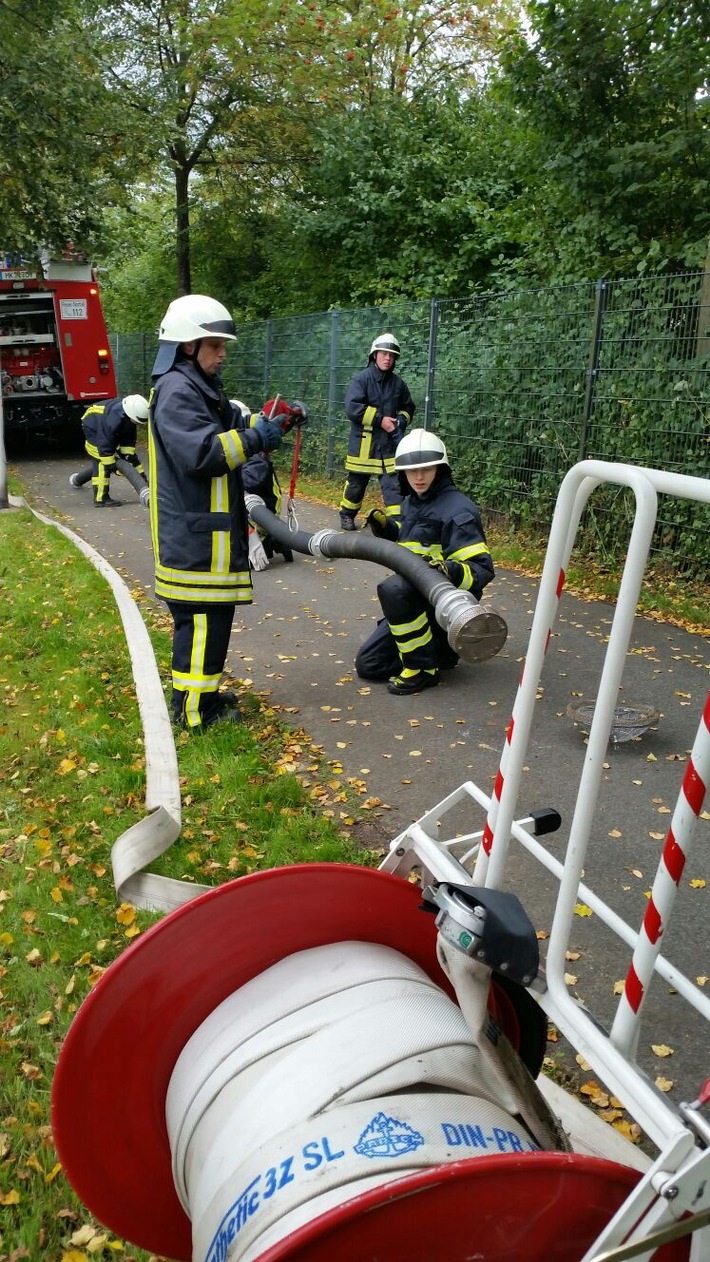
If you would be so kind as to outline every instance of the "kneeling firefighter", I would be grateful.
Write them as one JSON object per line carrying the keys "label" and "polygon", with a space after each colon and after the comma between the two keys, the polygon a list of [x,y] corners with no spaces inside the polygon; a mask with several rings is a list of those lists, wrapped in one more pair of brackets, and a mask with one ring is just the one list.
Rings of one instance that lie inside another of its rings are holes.
{"label": "kneeling firefighter", "polygon": [[[395,462],[404,497],[400,522],[395,521],[382,510],[374,509],[366,519],[375,535],[398,542],[445,573],[457,588],[471,592],[479,601],[484,587],[493,579],[495,573],[478,506],[455,487],[444,442],[431,432],[418,428],[406,435],[396,447]],[[416,693],[439,684],[441,670],[454,668],[459,660],[437,622],[431,604],[405,579],[395,573],[378,584],[377,592],[384,617],[356,655],[356,674],[367,680],[388,680],[388,690],[396,696]]]}

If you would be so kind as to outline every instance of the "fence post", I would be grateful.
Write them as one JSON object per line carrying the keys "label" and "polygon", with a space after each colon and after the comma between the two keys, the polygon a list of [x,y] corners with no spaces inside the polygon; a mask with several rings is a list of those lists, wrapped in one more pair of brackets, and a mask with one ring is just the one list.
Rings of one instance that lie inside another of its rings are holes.
{"label": "fence post", "polygon": [[606,308],[607,284],[606,280],[599,280],[596,285],[595,294],[595,306],[593,320],[593,330],[586,376],[586,386],[578,452],[578,461],[586,459],[588,431],[595,400],[595,389],[599,368],[599,364],[603,333],[603,321]]}
{"label": "fence post", "polygon": [[434,413],[434,402],[437,334],[438,330],[438,316],[439,308],[438,299],[431,299],[427,375],[427,386],[424,409],[424,429],[430,429]]}
{"label": "fence post", "polygon": [[333,419],[338,406],[337,391],[337,374],[339,343],[339,310],[333,310],[331,314],[330,345],[329,387],[328,404],[327,435],[326,474],[329,478],[334,475],[334,430]]}
{"label": "fence post", "polygon": [[270,318],[265,321],[266,327],[265,352],[264,369],[264,398],[268,398],[270,393],[270,378],[272,351],[272,322]]}

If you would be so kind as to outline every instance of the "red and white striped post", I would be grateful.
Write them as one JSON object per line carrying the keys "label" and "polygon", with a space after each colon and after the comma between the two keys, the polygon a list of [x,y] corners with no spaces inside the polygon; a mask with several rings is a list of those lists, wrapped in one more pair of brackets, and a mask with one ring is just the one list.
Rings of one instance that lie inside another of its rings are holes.
{"label": "red and white striped post", "polygon": [[665,930],[690,851],[697,824],[710,785],[710,695],[709,691],[676,805],[667,834],[637,943],[628,970],[611,1032],[612,1042],[633,1052],[638,1034],[640,1012],[646,997]]}

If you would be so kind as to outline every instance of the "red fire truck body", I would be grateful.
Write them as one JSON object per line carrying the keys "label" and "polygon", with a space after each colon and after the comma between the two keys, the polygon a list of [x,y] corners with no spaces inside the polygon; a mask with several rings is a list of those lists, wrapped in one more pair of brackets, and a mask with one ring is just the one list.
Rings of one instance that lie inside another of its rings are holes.
{"label": "red fire truck body", "polygon": [[0,268],[0,374],[5,431],[9,433],[36,430],[61,432],[75,427],[91,401],[117,396],[116,381],[96,276],[89,264],[74,258],[53,259],[45,256],[38,265],[14,264],[6,257]]}

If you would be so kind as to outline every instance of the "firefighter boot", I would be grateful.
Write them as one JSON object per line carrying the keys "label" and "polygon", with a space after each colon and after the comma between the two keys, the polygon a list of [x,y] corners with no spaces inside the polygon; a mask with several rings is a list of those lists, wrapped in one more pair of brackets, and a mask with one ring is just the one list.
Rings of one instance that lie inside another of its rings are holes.
{"label": "firefighter boot", "polygon": [[408,695],[418,693],[424,690],[438,685],[440,678],[438,670],[414,670],[407,668],[403,668],[399,675],[390,678],[387,685],[388,691],[394,695]]}
{"label": "firefighter boot", "polygon": [[353,514],[341,511],[340,514],[340,521],[341,529],[345,531],[354,531],[358,529],[355,522],[355,518]]}

